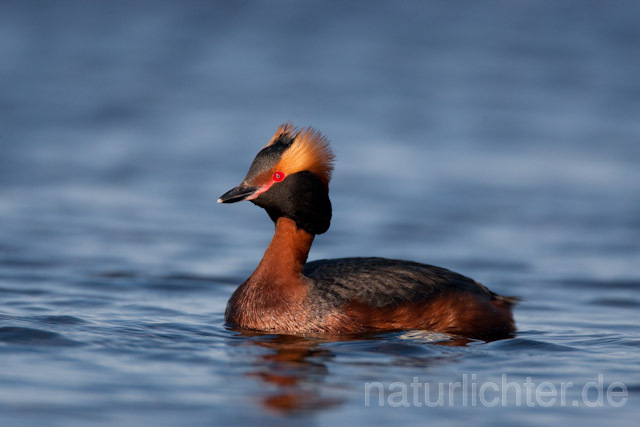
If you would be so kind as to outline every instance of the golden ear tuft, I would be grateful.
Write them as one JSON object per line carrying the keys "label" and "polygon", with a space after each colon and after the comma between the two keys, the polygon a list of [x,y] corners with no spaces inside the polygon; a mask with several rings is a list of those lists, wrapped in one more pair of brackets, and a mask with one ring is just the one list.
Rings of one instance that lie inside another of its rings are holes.
{"label": "golden ear tuft", "polygon": [[267,147],[273,145],[277,141],[284,137],[289,138],[293,140],[298,132],[294,126],[291,122],[287,122],[279,126],[279,127],[269,142],[264,146]]}
{"label": "golden ear tuft", "polygon": [[285,132],[291,134],[294,132],[295,138],[292,144],[283,154],[275,169],[284,171],[287,175],[302,171],[309,171],[313,173],[321,179],[327,187],[331,178],[335,157],[329,145],[328,139],[318,131],[310,127],[305,128],[298,132],[288,123],[281,126],[276,134],[281,136]]}

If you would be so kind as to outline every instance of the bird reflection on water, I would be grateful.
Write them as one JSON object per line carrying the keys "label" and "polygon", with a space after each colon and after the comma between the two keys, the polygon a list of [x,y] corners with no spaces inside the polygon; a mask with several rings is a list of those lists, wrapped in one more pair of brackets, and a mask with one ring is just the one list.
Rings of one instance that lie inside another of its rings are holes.
{"label": "bird reflection on water", "polygon": [[[423,354],[416,356],[411,345],[464,346],[478,341],[463,337],[459,337],[425,331],[406,331],[401,333],[337,335],[317,337],[309,336],[264,334],[258,331],[246,330],[234,327],[230,329],[237,332],[239,337],[249,338],[242,341],[243,345],[252,345],[267,349],[266,353],[256,356],[253,361],[253,368],[246,374],[264,385],[269,386],[273,391],[269,393],[262,392],[257,402],[266,409],[275,413],[313,412],[342,405],[348,399],[347,387],[341,388],[339,383],[328,389],[336,391],[328,397],[326,380],[330,374],[329,364],[338,356],[328,346],[334,344],[355,345],[368,341],[376,344],[374,351],[397,356],[399,365],[406,365],[427,367],[444,361],[441,353],[434,357]],[[372,377],[362,381],[375,381],[373,368]],[[458,356],[451,354],[451,360]],[[389,340],[390,335],[397,339]]]}

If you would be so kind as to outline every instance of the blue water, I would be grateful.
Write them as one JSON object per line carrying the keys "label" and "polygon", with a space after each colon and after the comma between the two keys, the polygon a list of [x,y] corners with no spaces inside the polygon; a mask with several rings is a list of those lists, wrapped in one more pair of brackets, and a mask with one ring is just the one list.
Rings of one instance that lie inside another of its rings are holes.
{"label": "blue water", "polygon": [[[626,1],[488,2],[94,2],[19,2],[0,2],[0,422],[1,426],[266,425],[459,425],[635,424],[640,412],[640,68],[640,4]],[[460,342],[413,331],[342,341],[243,333],[225,328],[222,317],[228,297],[256,266],[274,230],[267,214],[250,204],[218,206],[215,199],[242,179],[253,157],[283,121],[315,126],[329,137],[339,160],[330,189],[335,213],[330,232],[317,238],[309,258],[374,255],[410,259],[451,268],[481,281],[497,292],[525,298],[515,312],[518,337],[494,342]],[[413,383],[444,386],[445,402],[432,408],[416,393],[403,402],[389,394]],[[377,394],[365,395],[372,382],[384,387],[382,406]],[[545,393],[565,386],[564,402]],[[477,384],[475,390],[450,385],[464,381]],[[527,400],[527,380],[539,391]],[[485,404],[476,400],[485,384],[488,388]],[[514,383],[503,395],[502,379]]]}

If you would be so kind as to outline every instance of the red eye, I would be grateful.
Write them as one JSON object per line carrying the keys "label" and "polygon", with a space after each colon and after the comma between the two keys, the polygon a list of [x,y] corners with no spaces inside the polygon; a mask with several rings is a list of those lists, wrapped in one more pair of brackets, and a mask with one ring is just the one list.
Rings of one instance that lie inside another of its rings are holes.
{"label": "red eye", "polygon": [[273,175],[273,181],[277,182],[281,182],[285,177],[285,174],[282,172],[275,172]]}

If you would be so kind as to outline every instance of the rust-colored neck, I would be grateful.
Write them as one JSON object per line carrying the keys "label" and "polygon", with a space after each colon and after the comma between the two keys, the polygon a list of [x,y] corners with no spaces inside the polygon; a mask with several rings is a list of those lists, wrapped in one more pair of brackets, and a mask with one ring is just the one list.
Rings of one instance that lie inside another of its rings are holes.
{"label": "rust-colored neck", "polygon": [[252,282],[256,281],[261,282],[281,283],[289,279],[299,279],[304,265],[307,259],[314,237],[303,229],[299,229],[293,220],[285,217],[280,217],[276,223],[276,228],[274,236],[261,261],[256,269],[247,282]]}
{"label": "rust-colored neck", "polygon": [[308,291],[302,271],[315,236],[297,227],[295,221],[281,216],[276,223],[276,230],[273,238],[256,270],[234,293],[229,301],[225,315],[225,320],[242,327],[261,330],[276,330],[289,331],[302,330],[308,322],[309,315],[305,310],[304,302]]}

